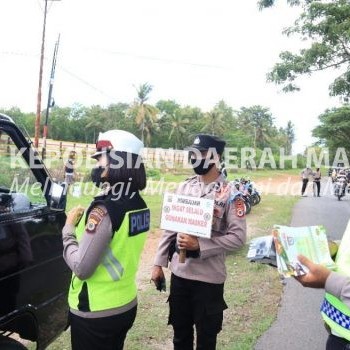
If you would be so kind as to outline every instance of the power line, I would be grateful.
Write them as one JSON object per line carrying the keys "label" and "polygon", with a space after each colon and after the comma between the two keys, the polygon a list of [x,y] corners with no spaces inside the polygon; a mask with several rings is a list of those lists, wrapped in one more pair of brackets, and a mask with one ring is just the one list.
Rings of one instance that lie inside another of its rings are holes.
{"label": "power line", "polygon": [[110,95],[101,89],[93,85],[86,80],[80,77],[76,74],[63,67],[59,65],[58,64],[58,68],[59,68],[80,82],[94,90],[98,92],[102,95],[109,98],[110,99],[114,99],[117,98]]}
{"label": "power line", "polygon": [[36,53],[31,53],[33,54],[23,52],[7,51],[0,51],[0,55],[18,56],[31,57],[37,57],[40,56]]}
{"label": "power line", "polygon": [[[57,68],[63,71],[78,81],[94,90],[98,92],[102,95],[110,99],[115,99],[116,97],[111,96],[100,88],[97,87],[92,84],[85,79],[79,76],[68,69],[59,64],[57,64]],[[31,54],[23,52],[5,51],[0,51],[0,55],[18,56],[29,57],[35,58],[39,56],[38,54]],[[47,58],[44,59],[47,60]]]}
{"label": "power line", "polygon": [[[103,52],[112,55],[116,55],[136,58],[136,59],[156,61],[168,64],[188,65],[191,66],[213,69],[228,70],[232,70],[232,68],[228,66],[210,65],[211,64],[196,63],[179,60],[176,60],[151,56],[144,56],[136,54],[121,52],[111,51],[103,49],[94,49],[90,48],[87,50],[93,50],[99,52]],[[34,57],[39,55],[35,54],[30,54],[22,52],[8,51],[0,51],[0,54],[6,55],[29,56]]]}
{"label": "power line", "polygon": [[210,64],[202,63],[190,62],[183,60],[178,60],[161,57],[140,55],[140,54],[135,53],[130,53],[117,51],[113,51],[105,49],[89,48],[86,49],[91,50],[99,52],[103,52],[111,55],[115,55],[131,57],[143,60],[148,60],[160,62],[170,64],[176,64],[192,66],[204,68],[217,69],[226,70],[230,70],[231,68],[227,66],[214,65]]}
{"label": "power line", "polygon": [[[226,70],[231,70],[231,68],[229,67],[213,65],[198,63],[189,62],[178,60],[163,58],[152,56],[146,56],[135,54],[123,52],[112,51],[104,49],[88,48],[88,50],[93,50],[98,52],[102,52],[113,55],[117,55],[129,57],[133,57],[138,59],[147,60],[157,61],[168,64],[176,64],[187,65],[204,68]],[[58,63],[57,67],[81,83],[96,91],[109,99],[115,99],[116,97],[109,94],[100,88],[95,86],[85,79],[70,70],[59,64]],[[32,57],[37,57],[38,55],[21,52],[7,51],[0,51],[0,54],[8,55],[12,55]]]}

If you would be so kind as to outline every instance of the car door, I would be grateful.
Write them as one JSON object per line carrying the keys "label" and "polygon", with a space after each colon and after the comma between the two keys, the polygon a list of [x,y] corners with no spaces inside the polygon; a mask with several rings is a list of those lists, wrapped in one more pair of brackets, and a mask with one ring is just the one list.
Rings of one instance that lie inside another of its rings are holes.
{"label": "car door", "polygon": [[[8,324],[11,331],[15,331],[25,338],[32,338],[31,332],[37,334],[39,343],[46,344],[53,338],[57,336],[67,323],[67,295],[70,276],[70,271],[63,259],[62,255],[63,249],[61,233],[66,217],[63,208],[51,208],[49,191],[52,182],[45,168],[40,168],[40,162],[36,160],[28,163],[28,156],[36,154],[25,149],[31,146],[23,141],[22,137],[18,138],[18,129],[10,125],[0,129],[0,279],[0,289],[2,297],[0,303],[0,322],[11,314],[11,320]],[[12,315],[18,315],[17,320],[22,320],[25,313],[30,317],[34,317],[37,327],[35,331],[29,327],[22,327],[21,321],[14,321]]]}

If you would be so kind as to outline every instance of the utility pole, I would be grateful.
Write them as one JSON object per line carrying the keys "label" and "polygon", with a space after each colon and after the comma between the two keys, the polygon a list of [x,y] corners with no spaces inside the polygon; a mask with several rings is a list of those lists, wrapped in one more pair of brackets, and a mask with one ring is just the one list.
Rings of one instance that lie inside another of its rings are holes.
{"label": "utility pole", "polygon": [[[45,1],[44,10],[44,15],[43,28],[42,35],[41,50],[40,59],[39,76],[39,80],[37,96],[37,108],[36,112],[35,129],[35,139],[34,144],[37,149],[38,147],[40,132],[40,128],[41,106],[41,96],[42,84],[43,66],[44,58],[45,36],[46,26],[47,6],[48,0],[43,0]],[[59,0],[49,0],[52,1],[61,1]]]}
{"label": "utility pole", "polygon": [[43,132],[43,158],[45,158],[46,152],[46,141],[48,134],[48,120],[50,108],[54,106],[54,102],[52,98],[53,85],[56,65],[57,60],[58,46],[59,48],[60,34],[55,44],[55,45],[52,63],[51,70],[50,81],[49,86],[49,90],[47,104],[45,116],[45,120]]}

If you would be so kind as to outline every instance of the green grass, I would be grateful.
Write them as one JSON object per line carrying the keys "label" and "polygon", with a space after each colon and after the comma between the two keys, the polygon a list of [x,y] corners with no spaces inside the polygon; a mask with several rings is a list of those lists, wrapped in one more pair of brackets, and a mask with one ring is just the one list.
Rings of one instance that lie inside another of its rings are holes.
{"label": "green grass", "polygon": [[[227,258],[226,265],[228,269],[228,277],[225,286],[225,299],[229,307],[225,313],[223,329],[218,338],[218,349],[227,350],[248,350],[252,349],[258,338],[269,328],[276,317],[279,303],[282,291],[282,286],[276,269],[269,266],[253,263],[249,263],[245,257],[248,249],[248,244],[245,248]],[[274,224],[290,224],[291,215],[293,207],[298,199],[290,196],[282,197],[275,195],[267,195],[262,197],[262,202],[257,206],[253,207],[252,213],[247,216],[249,240],[253,237],[269,234]]]}
{"label": "green grass", "polygon": [[160,220],[161,214],[161,205],[162,199],[163,199],[161,195],[144,195],[143,197],[147,204],[151,212],[151,230],[153,230],[159,227]]}
{"label": "green grass", "polygon": [[[218,350],[244,350],[252,349],[257,340],[270,326],[276,317],[278,307],[282,291],[282,287],[276,269],[264,265],[249,263],[245,257],[248,248],[248,244],[244,248],[234,254],[228,256],[226,261],[228,275],[225,287],[225,299],[229,307],[224,313],[224,323],[222,332],[218,336]],[[172,328],[167,326],[168,314],[167,293],[160,293],[156,291],[153,285],[149,284],[138,293],[138,313],[133,328],[129,331],[126,342],[125,349],[130,350],[139,350],[172,349]],[[298,198],[289,196],[263,195],[261,203],[252,209],[252,213],[247,216],[249,239],[256,236],[269,234],[274,224],[289,224],[293,207]],[[159,226],[161,202],[161,195],[148,195],[143,196],[151,210],[152,224],[152,231]],[[54,343],[49,346],[47,350],[55,350],[70,349],[70,335],[68,330],[62,334]],[[91,197],[86,196],[79,198],[68,196],[68,209],[80,204],[86,207],[91,202]],[[177,182],[183,180],[185,176],[173,176],[173,180]],[[271,173],[265,172],[264,176],[275,176]]]}
{"label": "green grass", "polygon": [[292,213],[292,209],[299,199],[299,197],[293,196],[283,196],[272,194],[267,195],[263,195],[260,204],[252,208],[252,215],[247,215],[248,229],[248,237],[250,238],[254,237],[268,234],[270,229],[272,228],[274,224],[289,225]]}
{"label": "green grass", "polygon": [[67,212],[71,209],[79,205],[84,206],[82,207],[87,208],[90,204],[93,199],[94,195],[98,194],[97,188],[91,182],[86,184],[82,184],[84,190],[85,185],[86,187],[86,194],[82,193],[81,197],[76,197],[72,195],[73,191],[73,185],[70,186],[68,191],[67,200],[66,210]]}
{"label": "green grass", "polygon": [[228,172],[228,176],[229,180],[233,180],[234,179],[243,177],[248,178],[254,181],[262,179],[270,178],[283,175],[299,175],[301,171],[301,169],[287,169],[289,170],[277,169],[272,170],[264,169],[260,169],[252,171],[248,171],[244,169],[240,169],[236,171],[230,171]]}

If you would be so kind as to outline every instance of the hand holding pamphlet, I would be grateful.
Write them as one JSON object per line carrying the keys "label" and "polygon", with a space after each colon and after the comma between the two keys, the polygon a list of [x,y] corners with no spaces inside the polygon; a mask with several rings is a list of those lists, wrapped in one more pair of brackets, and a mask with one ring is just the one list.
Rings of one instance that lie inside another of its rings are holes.
{"label": "hand holding pamphlet", "polygon": [[322,226],[292,227],[275,225],[271,236],[259,237],[260,241],[264,241],[267,246],[271,242],[268,253],[266,249],[267,256],[261,257],[257,248],[255,252],[252,244],[255,240],[252,241],[247,257],[252,261],[262,262],[266,263],[268,259],[273,259],[273,245],[275,253],[276,263],[279,273],[285,277],[305,275],[309,270],[297,260],[298,255],[303,255],[307,257],[315,263],[323,265],[331,269],[335,269],[335,264],[330,255],[330,254],[325,228]]}

